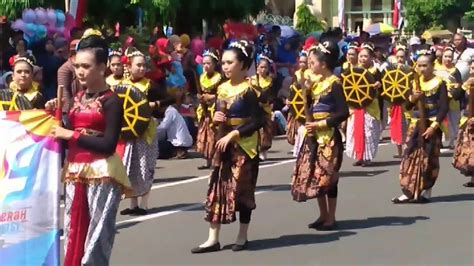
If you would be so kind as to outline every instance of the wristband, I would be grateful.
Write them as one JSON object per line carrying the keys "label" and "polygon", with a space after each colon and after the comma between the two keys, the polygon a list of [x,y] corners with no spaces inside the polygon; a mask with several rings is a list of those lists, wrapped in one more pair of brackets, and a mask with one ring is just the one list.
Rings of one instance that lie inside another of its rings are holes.
{"label": "wristband", "polygon": [[439,123],[436,121],[435,121],[431,123],[430,127],[434,129],[437,129],[439,127]]}

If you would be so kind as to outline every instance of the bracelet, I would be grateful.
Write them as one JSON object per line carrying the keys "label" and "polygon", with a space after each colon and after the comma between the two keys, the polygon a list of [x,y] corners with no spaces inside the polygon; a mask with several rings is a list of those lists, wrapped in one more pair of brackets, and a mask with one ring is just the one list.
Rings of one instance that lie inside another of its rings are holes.
{"label": "bracelet", "polygon": [[434,129],[437,129],[439,127],[439,123],[436,121],[435,121],[431,123],[430,127]]}
{"label": "bracelet", "polygon": [[240,137],[240,134],[238,130],[234,130],[229,133],[231,137],[232,140],[237,139],[241,138]]}
{"label": "bracelet", "polygon": [[318,121],[316,125],[318,129],[319,128],[326,128],[327,126],[327,120],[320,120],[322,121]]}
{"label": "bracelet", "polygon": [[73,142],[77,142],[81,136],[81,135],[78,131],[74,131],[73,135],[71,139]]}

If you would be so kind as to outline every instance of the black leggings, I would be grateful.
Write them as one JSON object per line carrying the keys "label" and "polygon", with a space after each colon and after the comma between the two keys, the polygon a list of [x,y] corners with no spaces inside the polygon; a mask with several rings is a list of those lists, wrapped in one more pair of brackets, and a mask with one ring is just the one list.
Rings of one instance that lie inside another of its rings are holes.
{"label": "black leggings", "polygon": [[328,190],[327,195],[328,198],[337,198],[338,194],[338,186],[337,184],[335,185],[331,188]]}
{"label": "black leggings", "polygon": [[251,219],[252,210],[244,209],[239,211],[239,219],[241,224],[249,224]]}

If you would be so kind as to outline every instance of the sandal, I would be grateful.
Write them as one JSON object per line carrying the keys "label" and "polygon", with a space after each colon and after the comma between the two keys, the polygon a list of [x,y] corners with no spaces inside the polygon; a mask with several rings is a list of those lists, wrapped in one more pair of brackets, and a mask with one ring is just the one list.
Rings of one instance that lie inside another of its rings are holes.
{"label": "sandal", "polygon": [[308,224],[308,228],[311,229],[316,229],[321,226],[323,225],[324,221],[325,220],[318,220],[320,219],[316,220],[315,222]]}
{"label": "sandal", "polygon": [[335,221],[333,224],[329,225],[324,225],[324,224],[317,228],[318,231],[333,231],[337,229],[337,225]]}

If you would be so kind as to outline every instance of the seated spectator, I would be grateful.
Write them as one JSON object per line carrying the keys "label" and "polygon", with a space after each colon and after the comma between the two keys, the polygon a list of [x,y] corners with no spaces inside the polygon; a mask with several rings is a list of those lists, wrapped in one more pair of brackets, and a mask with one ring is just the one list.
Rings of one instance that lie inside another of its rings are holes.
{"label": "seated spectator", "polygon": [[180,106],[179,112],[183,117],[185,121],[190,134],[191,134],[193,140],[193,144],[196,143],[198,129],[195,123],[196,119],[196,110],[195,106],[193,102],[193,98],[188,94],[187,94],[182,97],[184,97],[183,102]]}
{"label": "seated spectator", "polygon": [[188,154],[187,150],[192,146],[193,142],[192,136],[190,134],[185,121],[182,115],[178,111],[176,105],[171,105],[166,108],[163,120],[158,127],[158,139],[159,159],[167,159],[171,158],[182,159],[186,159]]}

